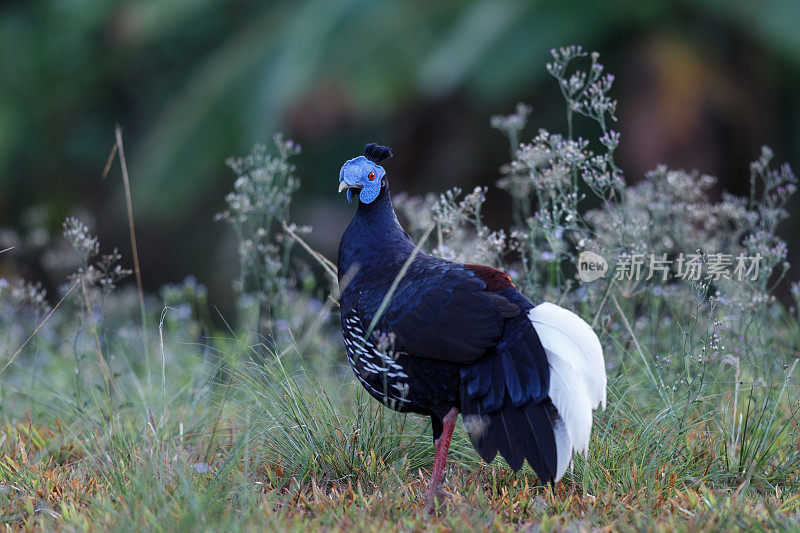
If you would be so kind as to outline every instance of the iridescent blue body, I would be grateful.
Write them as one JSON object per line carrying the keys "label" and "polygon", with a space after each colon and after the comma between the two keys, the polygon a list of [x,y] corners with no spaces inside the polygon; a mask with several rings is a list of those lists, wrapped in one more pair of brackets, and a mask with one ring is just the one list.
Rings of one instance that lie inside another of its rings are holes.
{"label": "iridescent blue body", "polygon": [[[381,172],[380,188],[374,198],[371,192],[359,205],[340,242],[338,259],[343,337],[349,361],[360,382],[370,394],[390,408],[431,416],[435,439],[440,435],[444,417],[453,407],[461,410],[465,420],[486,424],[488,430],[469,432],[474,445],[483,458],[490,462],[499,451],[514,469],[520,468],[526,457],[542,480],[553,480],[556,470],[556,447],[552,430],[557,416],[548,397],[550,375],[546,354],[526,313],[534,306],[516,288],[504,272],[488,267],[455,263],[420,252],[409,265],[384,311],[376,318],[373,335],[367,331],[388,292],[416,247],[402,228],[394,212],[385,175]],[[343,168],[340,178],[352,190],[357,190],[361,170],[362,192],[374,186],[368,176],[371,167],[359,161],[359,167]]]}

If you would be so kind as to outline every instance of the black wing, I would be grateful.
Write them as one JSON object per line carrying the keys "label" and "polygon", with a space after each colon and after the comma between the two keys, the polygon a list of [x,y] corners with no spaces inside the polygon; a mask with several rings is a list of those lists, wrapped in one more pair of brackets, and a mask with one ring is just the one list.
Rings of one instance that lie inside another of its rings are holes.
{"label": "black wing", "polygon": [[[487,283],[467,266],[423,256],[413,263],[399,284],[388,307],[377,322],[376,330],[394,332],[397,348],[412,355],[462,364],[471,363],[481,358],[502,336],[506,319],[520,315],[520,308],[503,297],[487,289]],[[359,299],[359,312],[370,319],[377,311],[389,287],[373,288],[363,292]]]}

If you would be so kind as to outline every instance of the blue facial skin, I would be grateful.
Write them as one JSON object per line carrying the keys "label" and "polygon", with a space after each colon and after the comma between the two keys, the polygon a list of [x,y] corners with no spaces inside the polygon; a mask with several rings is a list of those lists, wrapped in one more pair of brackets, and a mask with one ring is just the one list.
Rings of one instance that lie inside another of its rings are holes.
{"label": "blue facial skin", "polygon": [[[382,180],[386,173],[383,167],[372,162],[362,155],[347,161],[341,169],[339,179],[340,183],[344,181],[348,187],[356,188],[361,187],[359,194],[359,201],[366,204],[373,202],[378,196],[380,192],[382,184]],[[352,188],[347,188],[347,195],[348,202],[352,202]],[[373,173],[373,179],[369,179],[371,173]]]}

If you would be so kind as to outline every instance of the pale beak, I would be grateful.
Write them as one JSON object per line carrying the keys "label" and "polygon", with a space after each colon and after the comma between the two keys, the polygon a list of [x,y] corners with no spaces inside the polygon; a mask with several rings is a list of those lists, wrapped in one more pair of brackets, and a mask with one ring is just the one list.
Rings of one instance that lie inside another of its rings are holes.
{"label": "pale beak", "polygon": [[349,185],[346,181],[342,180],[339,185],[338,192],[339,193],[349,188],[354,188],[359,189],[363,188],[363,185],[359,184],[355,185]]}

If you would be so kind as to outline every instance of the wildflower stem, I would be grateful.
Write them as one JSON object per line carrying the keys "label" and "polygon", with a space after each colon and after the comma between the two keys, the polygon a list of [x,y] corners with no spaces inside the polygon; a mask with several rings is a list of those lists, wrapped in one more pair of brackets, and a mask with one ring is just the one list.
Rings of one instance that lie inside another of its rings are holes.
{"label": "wildflower stem", "polygon": [[628,331],[643,362],[645,370],[658,391],[659,395],[666,404],[667,398],[665,397],[663,392],[664,386],[660,379],[657,379],[651,368],[649,363],[641,347],[635,334],[632,329],[630,324],[616,297],[612,293],[611,298],[614,303],[625,326]]}
{"label": "wildflower stem", "polygon": [[[161,380],[162,410],[161,419],[159,425],[163,428],[165,426],[166,408],[166,375],[165,371],[166,363],[165,349],[164,344],[163,329],[164,323],[168,310],[174,310],[173,308],[166,305],[165,303],[161,313],[159,324],[159,340],[161,360]],[[162,441],[165,436],[166,435],[162,435]]]}
{"label": "wildflower stem", "polygon": [[394,293],[411,265],[435,227],[435,223],[428,228],[411,253],[403,265],[383,299],[378,309],[372,319],[364,335],[363,342],[367,341],[371,335],[378,321],[388,306]]}
{"label": "wildflower stem", "polygon": [[143,344],[148,380],[148,390],[150,387],[150,364],[149,345],[147,331],[146,313],[141,272],[135,233],[130,183],[125,156],[121,127],[118,124],[115,129],[116,146],[118,151],[124,186],[128,219],[128,222],[134,269],[137,285],[142,333]]}
{"label": "wildflower stem", "polygon": [[74,289],[78,284],[77,280],[66,292],[64,295],[56,304],[34,330],[31,334],[18,348],[7,360],[2,369],[0,369],[0,376],[4,372],[13,361],[21,352],[28,343],[31,340],[50,318],[61,304]]}
{"label": "wildflower stem", "polygon": [[111,398],[110,391],[112,385],[120,398],[123,396],[113,379],[110,369],[104,356],[99,337],[97,332],[97,328],[92,311],[91,304],[84,280],[79,280],[86,310],[87,316],[90,322],[92,334],[95,341],[97,352],[99,365],[104,378],[107,398]]}
{"label": "wildflower stem", "polygon": [[305,249],[324,269],[331,277],[334,283],[337,283],[338,277],[338,270],[337,266],[322,254],[316,251],[294,231],[291,228],[285,221],[282,221],[282,228]]}

